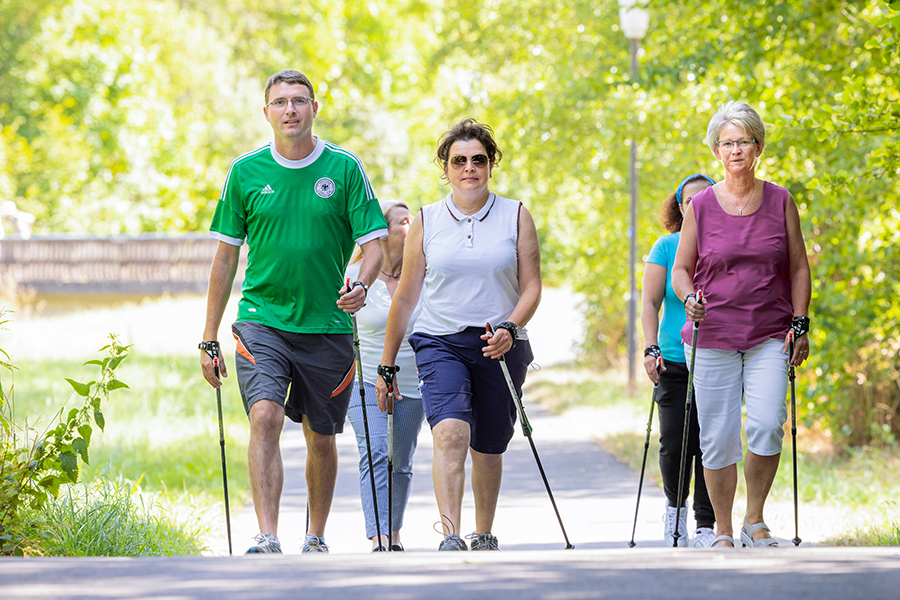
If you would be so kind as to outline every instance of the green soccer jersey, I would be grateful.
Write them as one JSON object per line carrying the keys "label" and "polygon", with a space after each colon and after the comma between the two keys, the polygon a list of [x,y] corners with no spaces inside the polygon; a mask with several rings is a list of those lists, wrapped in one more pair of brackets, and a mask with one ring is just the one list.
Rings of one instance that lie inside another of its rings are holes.
{"label": "green soccer jersey", "polygon": [[343,275],[355,245],[387,236],[385,219],[358,156],[319,138],[313,153],[301,161],[292,161],[279,156],[271,143],[238,158],[231,165],[212,220],[211,237],[238,246],[246,239],[248,246],[248,261],[238,309],[238,321],[254,321],[280,330],[299,333],[352,333],[350,317],[336,306]]}

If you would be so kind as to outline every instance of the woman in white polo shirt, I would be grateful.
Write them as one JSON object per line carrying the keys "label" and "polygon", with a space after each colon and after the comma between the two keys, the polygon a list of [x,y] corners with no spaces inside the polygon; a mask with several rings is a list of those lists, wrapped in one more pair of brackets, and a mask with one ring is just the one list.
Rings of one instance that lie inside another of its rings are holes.
{"label": "woman in white polo shirt", "polygon": [[[438,550],[468,550],[460,535],[462,498],[465,487],[465,462],[468,453],[472,459],[472,486],[476,508],[474,533],[468,536],[473,550],[498,550],[498,539],[491,533],[502,478],[502,455],[514,433],[515,407],[497,359],[504,356],[519,395],[532,354],[524,327],[536,311],[541,296],[540,251],[534,220],[520,202],[497,196],[488,189],[493,169],[502,156],[490,128],[468,117],[443,134],[435,159],[452,191],[446,198],[424,207],[411,224],[405,249],[403,273],[390,310],[381,368],[389,380],[400,345],[421,294],[421,310],[408,341],[415,351],[424,410],[434,438],[433,480],[444,536]],[[388,388],[382,379],[375,383],[380,406],[384,401]],[[484,332],[487,322],[494,328],[493,336]],[[404,389],[394,386],[397,399]]]}

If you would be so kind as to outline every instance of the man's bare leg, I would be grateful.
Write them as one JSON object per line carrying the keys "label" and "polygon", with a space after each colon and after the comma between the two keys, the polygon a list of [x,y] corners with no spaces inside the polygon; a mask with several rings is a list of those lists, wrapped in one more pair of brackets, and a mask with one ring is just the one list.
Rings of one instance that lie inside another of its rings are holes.
{"label": "man's bare leg", "polygon": [[283,487],[284,475],[282,459],[280,451],[280,436],[284,421],[284,408],[276,402],[261,399],[251,406],[249,417],[250,421],[250,439],[248,449],[249,476],[254,507],[261,533],[277,537],[277,532],[280,502]]}
{"label": "man's bare leg", "polygon": [[323,537],[333,498],[337,475],[338,461],[335,436],[322,435],[311,430],[304,418],[302,425],[307,444],[306,476],[308,497],[309,519],[309,527],[308,534]]}

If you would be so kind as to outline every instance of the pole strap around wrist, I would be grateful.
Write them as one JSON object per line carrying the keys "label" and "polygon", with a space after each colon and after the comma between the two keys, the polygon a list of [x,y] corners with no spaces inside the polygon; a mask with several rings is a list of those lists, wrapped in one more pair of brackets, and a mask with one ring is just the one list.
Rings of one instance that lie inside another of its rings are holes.
{"label": "pole strap around wrist", "polygon": [[795,338],[798,338],[803,335],[807,333],[810,329],[810,320],[808,316],[795,316],[792,320],[791,327],[794,332]]}
{"label": "pole strap around wrist", "polygon": [[658,345],[651,345],[646,347],[644,351],[644,357],[651,356],[657,359],[662,357],[661,351]]}
{"label": "pole strap around wrist", "polygon": [[203,341],[199,343],[198,348],[206,352],[212,359],[216,359],[219,355],[220,345],[218,341]]}

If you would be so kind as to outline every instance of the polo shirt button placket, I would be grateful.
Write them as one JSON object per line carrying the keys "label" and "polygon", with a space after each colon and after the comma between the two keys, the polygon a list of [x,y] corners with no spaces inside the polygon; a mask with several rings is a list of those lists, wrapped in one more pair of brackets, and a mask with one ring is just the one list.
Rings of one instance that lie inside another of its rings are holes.
{"label": "polo shirt button placket", "polygon": [[468,218],[467,221],[469,224],[469,232],[467,238],[467,247],[472,248],[473,246],[474,226],[474,222],[472,218]]}

